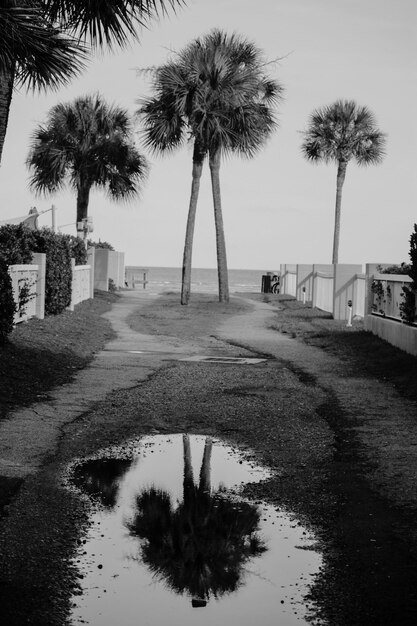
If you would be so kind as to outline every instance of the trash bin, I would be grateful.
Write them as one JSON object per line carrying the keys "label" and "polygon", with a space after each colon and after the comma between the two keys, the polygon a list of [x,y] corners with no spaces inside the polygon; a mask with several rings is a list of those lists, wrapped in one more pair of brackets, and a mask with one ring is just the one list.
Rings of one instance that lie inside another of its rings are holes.
{"label": "trash bin", "polygon": [[270,293],[271,287],[271,280],[272,278],[271,274],[267,274],[262,276],[262,281],[261,292],[264,293]]}

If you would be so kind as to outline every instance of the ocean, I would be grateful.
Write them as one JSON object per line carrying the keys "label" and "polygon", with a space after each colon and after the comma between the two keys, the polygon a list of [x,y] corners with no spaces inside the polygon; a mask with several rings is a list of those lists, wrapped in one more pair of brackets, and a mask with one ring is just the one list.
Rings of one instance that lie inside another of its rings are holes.
{"label": "ocean", "polygon": [[[181,289],[181,276],[182,272],[181,268],[161,267],[149,267],[147,275],[148,282],[146,289],[152,292],[160,293],[163,291],[174,291],[179,292]],[[245,270],[229,269],[228,273],[229,279],[229,289],[230,293],[239,292],[261,292],[262,276],[266,271],[261,270]],[[192,268],[191,291],[197,293],[218,293],[217,269],[205,268]]]}

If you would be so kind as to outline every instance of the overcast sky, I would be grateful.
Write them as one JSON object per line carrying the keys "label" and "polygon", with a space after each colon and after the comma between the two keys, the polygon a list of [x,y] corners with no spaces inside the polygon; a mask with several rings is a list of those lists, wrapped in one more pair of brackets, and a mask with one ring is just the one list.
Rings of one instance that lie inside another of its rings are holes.
{"label": "overcast sky", "polygon": [[[264,50],[268,59],[282,59],[270,68],[271,75],[285,87],[285,98],[279,108],[279,127],[262,152],[252,160],[231,157],[221,165],[222,197],[229,267],[266,270],[278,268],[280,263],[327,263],[331,261],[336,175],[336,165],[313,165],[304,160],[299,147],[311,111],[339,99],[353,99],[373,110],[380,129],[388,134],[387,155],[382,165],[360,168],[351,161],[348,167],[343,196],[339,262],[345,263],[408,261],[409,238],[417,216],[416,174],[417,170],[417,80],[417,0],[256,0],[188,0],[186,8],[143,31],[140,42],[126,50],[96,55],[82,76],[57,92],[34,95],[23,90],[14,94],[0,174],[0,220],[23,215],[34,205],[41,211],[56,204],[58,225],[75,224],[75,196],[71,191],[37,199],[28,189],[28,172],[25,166],[31,132],[54,104],[97,91],[107,100],[135,112],[137,99],[149,93],[149,84],[134,69],[164,63],[172,50],[180,50],[186,43],[216,27],[246,36]],[[88,211],[94,222],[93,238],[111,242],[117,250],[125,251],[127,265],[180,267],[191,183],[191,147],[186,147],[163,158],[148,154],[152,169],[141,199],[127,204],[114,204],[98,191],[92,194]],[[197,216],[193,261],[194,267],[216,267],[214,224],[208,166],[204,169]],[[40,225],[51,225],[50,212],[40,218]],[[62,232],[75,233],[75,225],[62,227]]]}

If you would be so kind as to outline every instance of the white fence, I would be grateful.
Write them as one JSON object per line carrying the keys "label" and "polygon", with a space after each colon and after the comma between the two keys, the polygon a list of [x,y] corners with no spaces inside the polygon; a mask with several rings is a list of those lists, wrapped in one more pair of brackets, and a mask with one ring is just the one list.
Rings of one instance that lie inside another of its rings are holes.
{"label": "white fence", "polygon": [[92,274],[90,265],[84,265],[76,266],[73,258],[72,263],[72,278],[71,301],[69,308],[70,310],[74,310],[75,305],[91,297],[91,292]]}
{"label": "white fence", "polygon": [[397,320],[402,320],[400,306],[403,301],[403,287],[410,284],[412,280],[408,275],[385,274],[375,273],[372,278],[371,287],[370,285],[372,295],[371,300],[371,313],[377,315]]}
{"label": "white fence", "polygon": [[291,296],[296,296],[297,284],[297,266],[293,264],[286,264],[280,266],[280,274],[281,292]]}
{"label": "white fence", "polygon": [[316,272],[314,278],[314,306],[326,312],[333,313],[333,302],[334,280],[333,273]]}
{"label": "white fence", "polygon": [[11,279],[13,295],[17,310],[14,316],[14,324],[22,322],[36,316],[36,307],[37,293],[36,289],[39,270],[39,265],[14,264],[8,267],[8,271]]}
{"label": "white fence", "polygon": [[364,317],[365,310],[366,290],[366,286],[367,282],[365,273],[355,274],[354,283],[353,307],[352,310],[353,316]]}
{"label": "white fence", "polygon": [[[35,253],[33,257],[34,264],[9,265],[8,271],[11,278],[13,295],[17,310],[14,317],[15,324],[25,321],[33,317],[44,318],[45,300],[46,255],[42,253]],[[68,309],[73,311],[75,305],[87,299],[94,297],[94,250],[88,250],[90,265],[76,266],[73,258],[72,263],[72,279],[71,302]]]}
{"label": "white fence", "polygon": [[[411,283],[411,278],[406,275],[380,274],[381,265],[367,263],[365,273],[362,273],[362,265],[335,264],[327,265],[299,265],[295,266],[281,265],[281,293],[295,296],[299,300],[332,314],[335,320],[349,320],[354,316],[364,318],[365,329],[405,351],[417,356],[417,321],[413,324],[405,323],[401,316],[400,306],[403,301],[403,287]],[[294,269],[297,277],[295,290],[293,281]],[[416,303],[416,321],[417,319],[417,301]]]}

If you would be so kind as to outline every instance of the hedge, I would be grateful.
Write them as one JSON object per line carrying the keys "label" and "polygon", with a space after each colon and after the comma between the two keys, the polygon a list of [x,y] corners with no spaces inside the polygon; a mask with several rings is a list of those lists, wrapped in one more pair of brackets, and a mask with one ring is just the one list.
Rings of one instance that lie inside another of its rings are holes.
{"label": "hedge", "polygon": [[8,334],[13,330],[13,324],[14,314],[16,310],[16,306],[14,301],[12,289],[12,284],[10,276],[8,272],[8,266],[4,259],[0,257],[0,344],[4,343]]}
{"label": "hedge", "polygon": [[71,267],[71,247],[68,240],[68,236],[55,233],[49,229],[43,228],[44,229],[32,231],[33,239],[33,252],[46,253],[45,305],[45,314],[58,314],[62,312],[70,305],[71,297],[72,272]]}
{"label": "hedge", "polygon": [[71,266],[71,258],[75,259],[76,265],[84,265],[87,261],[87,254],[84,243],[80,238],[65,234],[55,233],[46,227],[40,230],[32,230],[23,225],[7,225],[0,227],[0,341],[4,342],[7,335],[13,329],[13,318],[15,311],[10,277],[7,270],[9,265],[18,264],[32,264],[32,254],[37,252],[46,254],[45,307],[45,314],[59,314],[69,306],[71,299],[71,283],[72,279]]}

